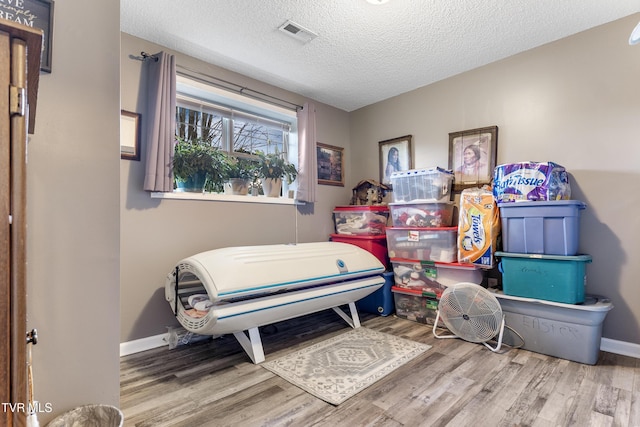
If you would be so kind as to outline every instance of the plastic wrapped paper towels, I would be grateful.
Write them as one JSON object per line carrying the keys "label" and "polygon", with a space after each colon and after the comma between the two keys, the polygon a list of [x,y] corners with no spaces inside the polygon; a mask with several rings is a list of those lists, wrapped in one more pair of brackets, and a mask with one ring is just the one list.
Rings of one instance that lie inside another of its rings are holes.
{"label": "plastic wrapped paper towels", "polygon": [[458,263],[469,263],[481,268],[490,269],[494,267],[494,255],[496,250],[497,240],[501,227],[498,207],[491,190],[482,188],[469,188],[462,191],[460,198],[459,220],[458,227]]}

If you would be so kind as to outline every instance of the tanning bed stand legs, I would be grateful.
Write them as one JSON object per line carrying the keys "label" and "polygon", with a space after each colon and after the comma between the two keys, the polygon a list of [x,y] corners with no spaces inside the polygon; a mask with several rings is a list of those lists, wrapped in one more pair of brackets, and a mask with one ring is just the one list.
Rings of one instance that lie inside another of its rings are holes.
{"label": "tanning bed stand legs", "polygon": [[[265,359],[263,347],[258,326],[244,331],[234,332],[232,333],[255,365],[261,363],[266,360]],[[360,322],[358,313],[354,302],[348,303],[351,314],[351,318],[339,307],[332,307],[333,310],[354,329],[360,327]]]}

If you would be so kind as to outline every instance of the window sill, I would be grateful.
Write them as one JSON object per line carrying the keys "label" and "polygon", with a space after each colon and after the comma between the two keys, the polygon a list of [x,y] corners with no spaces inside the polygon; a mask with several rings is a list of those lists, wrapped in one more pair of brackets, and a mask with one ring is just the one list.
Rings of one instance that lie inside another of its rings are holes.
{"label": "window sill", "polygon": [[212,193],[200,193],[178,192],[169,193],[163,192],[150,192],[151,198],[158,199],[192,200],[207,201],[235,202],[244,203],[278,204],[283,205],[301,205],[305,203],[291,198],[278,197],[254,196],[232,195]]}

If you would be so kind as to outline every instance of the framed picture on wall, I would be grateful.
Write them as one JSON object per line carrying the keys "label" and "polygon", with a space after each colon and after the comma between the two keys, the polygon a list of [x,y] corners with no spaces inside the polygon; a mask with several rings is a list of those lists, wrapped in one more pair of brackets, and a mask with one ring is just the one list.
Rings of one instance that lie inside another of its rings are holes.
{"label": "framed picture on wall", "polygon": [[379,156],[380,178],[380,182],[386,185],[391,185],[390,177],[393,172],[412,169],[413,167],[413,162],[411,150],[412,135],[406,135],[401,137],[382,141],[379,142]]}
{"label": "framed picture on wall", "polygon": [[490,184],[492,180],[497,158],[497,148],[498,126],[481,128],[449,133],[449,167],[454,173],[454,191],[459,191],[471,187],[479,187],[485,184]]}
{"label": "framed picture on wall", "polygon": [[52,42],[54,15],[54,0],[16,0],[14,1],[0,1],[0,18],[25,25],[34,28],[43,30],[43,36],[41,56],[41,71],[51,73],[52,51]]}
{"label": "framed picture on wall", "polygon": [[320,143],[316,143],[317,157],[318,184],[340,186],[344,186],[344,148]]}
{"label": "framed picture on wall", "polygon": [[140,161],[140,114],[127,111],[121,109],[120,138],[120,143],[121,159]]}

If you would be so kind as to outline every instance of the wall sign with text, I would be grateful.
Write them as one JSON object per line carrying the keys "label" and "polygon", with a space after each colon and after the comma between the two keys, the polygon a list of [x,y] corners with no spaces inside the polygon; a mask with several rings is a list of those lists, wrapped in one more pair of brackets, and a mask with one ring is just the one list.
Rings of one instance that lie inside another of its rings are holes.
{"label": "wall sign with text", "polygon": [[41,55],[41,70],[47,72],[51,72],[51,67],[53,23],[53,14],[54,4],[53,0],[0,0],[0,19],[8,20],[16,23],[43,30],[43,47]]}

